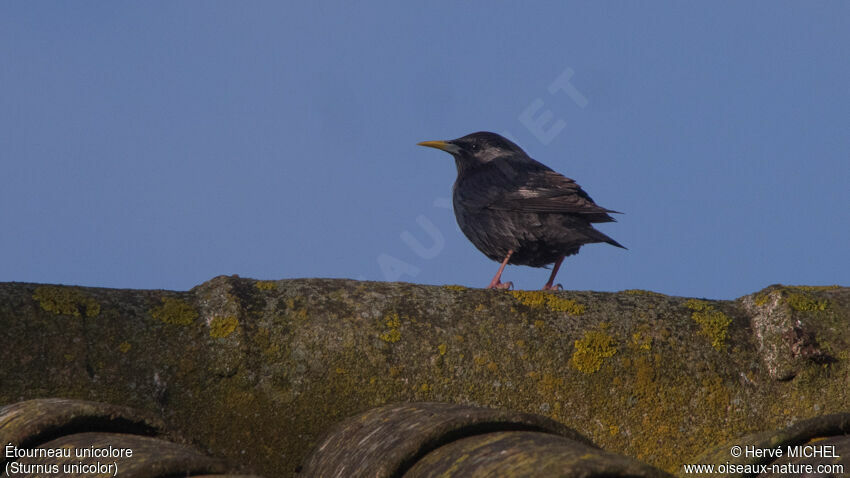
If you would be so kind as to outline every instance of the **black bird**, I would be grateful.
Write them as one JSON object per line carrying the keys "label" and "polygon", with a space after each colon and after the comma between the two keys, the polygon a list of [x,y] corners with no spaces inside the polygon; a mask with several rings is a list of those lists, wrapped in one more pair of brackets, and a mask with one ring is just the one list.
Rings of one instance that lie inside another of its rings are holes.
{"label": "black bird", "polygon": [[520,147],[498,134],[487,132],[478,132],[450,141],[426,141],[417,144],[446,151],[454,156],[458,174],[453,187],[453,206],[460,229],[475,246],[488,257],[502,264],[487,288],[512,288],[512,282],[503,283],[499,280],[507,263],[540,267],[554,263],[553,270],[543,290],[558,289],[561,285],[553,286],[554,279],[564,258],[577,253],[583,244],[604,242],[625,249],[621,244],[592,227],[592,223],[616,221],[607,213],[618,213],[596,205],[588,194],[575,182],[528,156]]}

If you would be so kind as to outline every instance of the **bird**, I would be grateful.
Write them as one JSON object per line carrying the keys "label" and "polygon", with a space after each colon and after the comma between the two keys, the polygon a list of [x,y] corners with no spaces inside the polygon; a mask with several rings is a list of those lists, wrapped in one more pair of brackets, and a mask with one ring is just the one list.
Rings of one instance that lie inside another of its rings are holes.
{"label": "bird", "polygon": [[594,223],[615,222],[610,215],[622,213],[601,207],[574,181],[532,158],[515,143],[496,133],[481,131],[448,141],[424,141],[417,144],[446,151],[454,157],[457,170],[457,177],[453,186],[452,203],[457,222],[461,230],[477,249],[490,259],[501,263],[487,289],[512,289],[512,282],[501,282],[501,276],[507,264],[540,267],[554,264],[549,278],[542,290],[561,290],[562,285],[552,285],[564,258],[578,253],[581,246],[591,243],[606,243],[626,250],[623,245],[593,227]]}

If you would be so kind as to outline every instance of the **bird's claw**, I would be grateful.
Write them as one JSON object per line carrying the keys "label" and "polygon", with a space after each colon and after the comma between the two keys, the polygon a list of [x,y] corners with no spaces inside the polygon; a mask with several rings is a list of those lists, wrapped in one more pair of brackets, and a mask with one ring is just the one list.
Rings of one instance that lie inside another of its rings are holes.
{"label": "bird's claw", "polygon": [[542,290],[553,290],[558,291],[563,290],[563,286],[561,284],[557,284],[553,286],[547,284],[546,286],[545,284]]}
{"label": "bird's claw", "polygon": [[510,282],[499,282],[495,284],[491,284],[486,288],[490,289],[509,290],[513,288],[513,283],[509,281]]}

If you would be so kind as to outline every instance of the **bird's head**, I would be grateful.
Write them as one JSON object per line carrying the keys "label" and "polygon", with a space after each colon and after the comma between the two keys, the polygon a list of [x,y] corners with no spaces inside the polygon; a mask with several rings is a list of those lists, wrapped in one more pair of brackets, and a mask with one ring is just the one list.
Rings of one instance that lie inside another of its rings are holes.
{"label": "bird's head", "polygon": [[456,161],[459,172],[465,171],[507,155],[520,154],[524,156],[525,152],[518,146],[509,140],[497,134],[489,132],[476,132],[454,140],[442,141],[426,141],[418,143],[420,145],[440,149],[453,155]]}

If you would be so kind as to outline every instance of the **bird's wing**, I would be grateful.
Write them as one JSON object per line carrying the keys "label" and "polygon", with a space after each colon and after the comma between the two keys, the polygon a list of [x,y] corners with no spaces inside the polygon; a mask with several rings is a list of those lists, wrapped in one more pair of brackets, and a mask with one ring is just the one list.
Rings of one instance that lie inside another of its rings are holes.
{"label": "bird's wing", "polygon": [[566,213],[588,215],[587,219],[593,222],[606,222],[615,220],[606,214],[618,212],[596,205],[592,199],[575,181],[547,168],[543,169],[535,168],[535,170],[529,171],[509,188],[493,200],[487,207],[495,209],[542,213]]}

